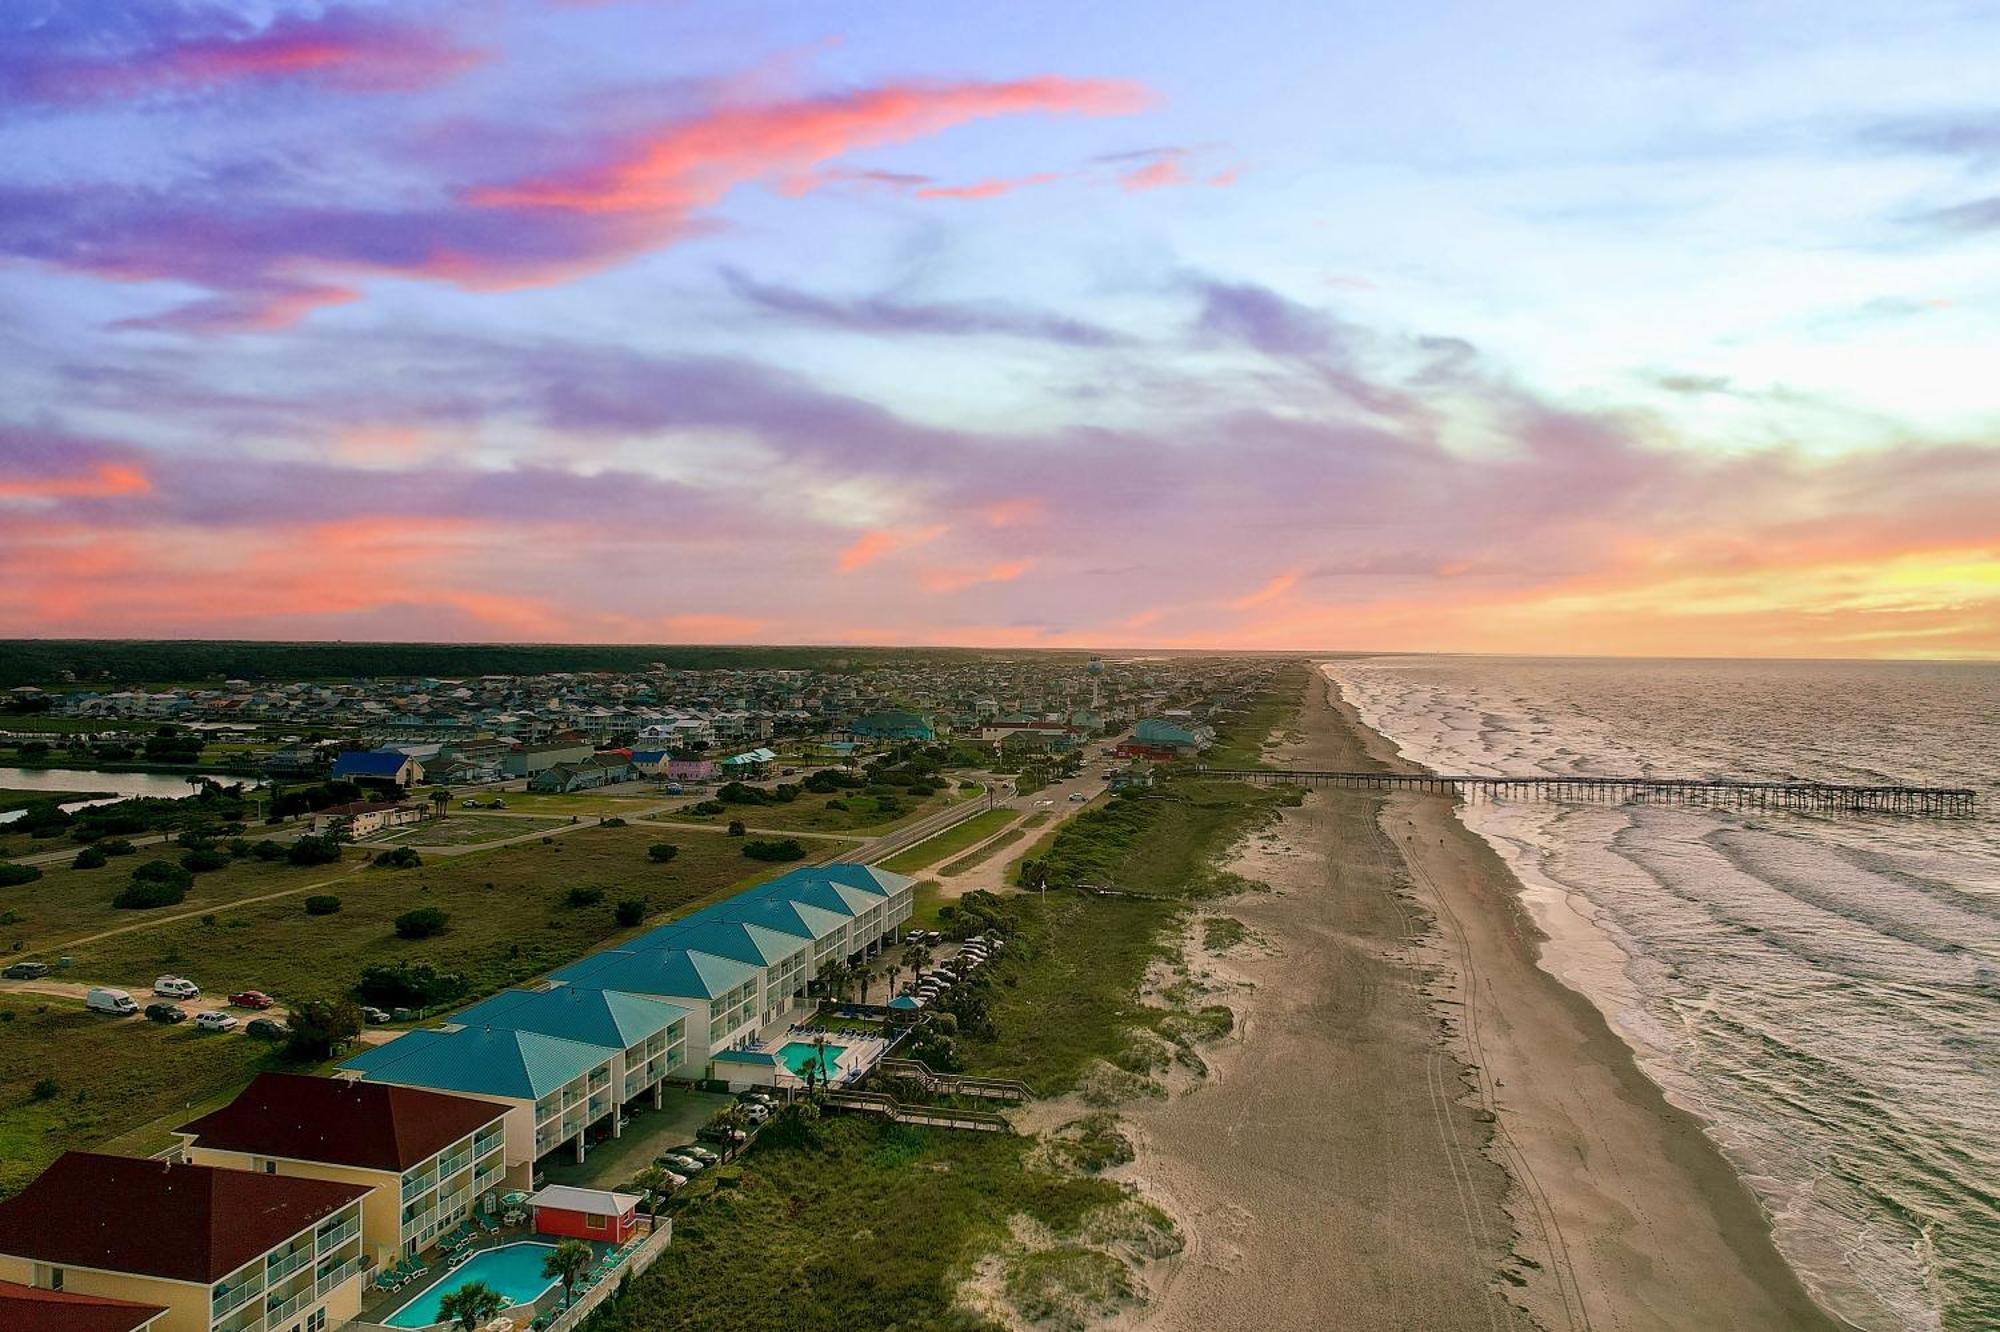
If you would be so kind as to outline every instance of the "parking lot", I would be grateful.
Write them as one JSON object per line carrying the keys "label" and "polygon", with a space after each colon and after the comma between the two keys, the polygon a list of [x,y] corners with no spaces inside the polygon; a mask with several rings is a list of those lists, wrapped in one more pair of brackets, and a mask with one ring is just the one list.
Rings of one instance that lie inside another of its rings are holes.
{"label": "parking lot", "polygon": [[[173,1003],[188,1014],[187,1023],[175,1025],[191,1026],[199,1013],[222,1012],[238,1018],[238,1025],[229,1031],[212,1033],[218,1036],[243,1036],[251,1019],[269,1017],[289,1025],[289,1012],[280,1002],[261,1010],[231,1007],[227,995],[204,993],[194,999],[170,999],[154,995],[149,988],[127,990],[140,1012],[124,1018],[108,1013],[102,1015],[105,1021],[151,1021],[143,1016],[145,1008],[154,1003]],[[0,992],[48,996],[73,1001],[81,1006],[90,990],[97,987],[83,983],[63,981],[52,975],[37,979],[0,979]],[[379,1027],[365,1027],[355,1038],[363,1044],[379,1044],[401,1033],[397,1030]]]}

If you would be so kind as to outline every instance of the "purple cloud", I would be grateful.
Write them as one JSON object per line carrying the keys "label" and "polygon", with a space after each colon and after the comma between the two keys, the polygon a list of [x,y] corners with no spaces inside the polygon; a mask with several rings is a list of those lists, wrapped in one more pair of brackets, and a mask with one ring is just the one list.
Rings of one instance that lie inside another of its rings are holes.
{"label": "purple cloud", "polygon": [[1000,303],[909,302],[882,296],[836,299],[777,284],[760,282],[735,269],[725,268],[721,273],[733,293],[759,309],[804,324],[875,336],[930,335],[955,337],[1000,336],[1042,341],[1069,347],[1102,348],[1132,345],[1133,340],[1115,330],[1052,312],[1024,309]]}

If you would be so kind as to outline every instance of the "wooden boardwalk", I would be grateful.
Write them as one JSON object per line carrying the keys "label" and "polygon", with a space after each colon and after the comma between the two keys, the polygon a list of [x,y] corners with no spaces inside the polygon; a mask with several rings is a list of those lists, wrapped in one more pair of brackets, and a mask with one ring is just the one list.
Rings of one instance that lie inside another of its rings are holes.
{"label": "wooden boardwalk", "polygon": [[1263,784],[1288,784],[1384,790],[1415,790],[1477,799],[1693,805],[1752,810],[1787,810],[1820,813],[1889,813],[1928,816],[1968,815],[1976,811],[1977,797],[1973,789],[1892,784],[1859,785],[1786,781],[1610,776],[1550,776],[1520,777],[1411,773],[1195,768],[1195,775]]}

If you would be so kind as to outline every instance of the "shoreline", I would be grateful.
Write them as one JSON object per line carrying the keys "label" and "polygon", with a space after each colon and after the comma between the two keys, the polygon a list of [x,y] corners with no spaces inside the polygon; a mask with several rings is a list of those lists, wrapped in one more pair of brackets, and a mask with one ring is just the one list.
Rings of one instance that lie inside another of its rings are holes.
{"label": "shoreline", "polygon": [[[1320,791],[1241,851],[1233,868],[1272,887],[1209,908],[1239,920],[1268,947],[1191,953],[1238,1014],[1237,1033],[1209,1052],[1210,1075],[1162,1103],[1123,1106],[1139,1155],[1121,1174],[1179,1221],[1189,1247],[1148,1276],[1150,1302],[1115,1326],[1178,1329],[1229,1327],[1837,1328],[1775,1248],[1767,1215],[1695,1116],[1668,1101],[1592,1003],[1538,964],[1543,937],[1505,864],[1437,795]],[[1304,738],[1270,747],[1299,762],[1421,770],[1363,722],[1314,663],[1300,724]],[[1260,1151],[1256,1130],[1282,1124],[1285,1152]]]}

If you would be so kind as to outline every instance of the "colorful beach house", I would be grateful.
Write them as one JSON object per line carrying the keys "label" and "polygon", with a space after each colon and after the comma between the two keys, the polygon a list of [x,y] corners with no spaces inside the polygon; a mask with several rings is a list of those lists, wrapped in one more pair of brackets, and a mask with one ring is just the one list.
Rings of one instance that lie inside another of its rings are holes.
{"label": "colorful beach house", "polygon": [[369,1190],[361,1202],[365,1250],[378,1267],[420,1252],[472,1214],[480,1196],[506,1182],[504,1107],[491,1101],[383,1083],[269,1072],[258,1075],[231,1103],[180,1127],[184,1158],[196,1164],[356,1184]]}
{"label": "colorful beach house", "polygon": [[367,1080],[477,1097],[505,1107],[506,1162],[510,1170],[533,1163],[559,1147],[570,1146],[577,1161],[584,1159],[587,1129],[610,1116],[612,1132],[617,1132],[615,1078],[619,1054],[617,1049],[523,1031],[481,1026],[414,1030],[341,1063],[339,1072]]}
{"label": "colorful beach house", "polygon": [[630,1239],[638,1228],[638,1209],[641,1199],[636,1195],[559,1185],[544,1187],[529,1197],[526,1203],[532,1211],[534,1228],[539,1234],[596,1241],[618,1246]]}
{"label": "colorful beach house", "polygon": [[[364,1265],[361,1208],[367,1188],[359,1184],[70,1151],[14,1197],[0,1204],[0,1281],[103,1301],[121,1301],[160,1310],[145,1327],[157,1332],[316,1332],[345,1324],[359,1312]],[[9,1311],[23,1302],[0,1305],[0,1327]]]}

